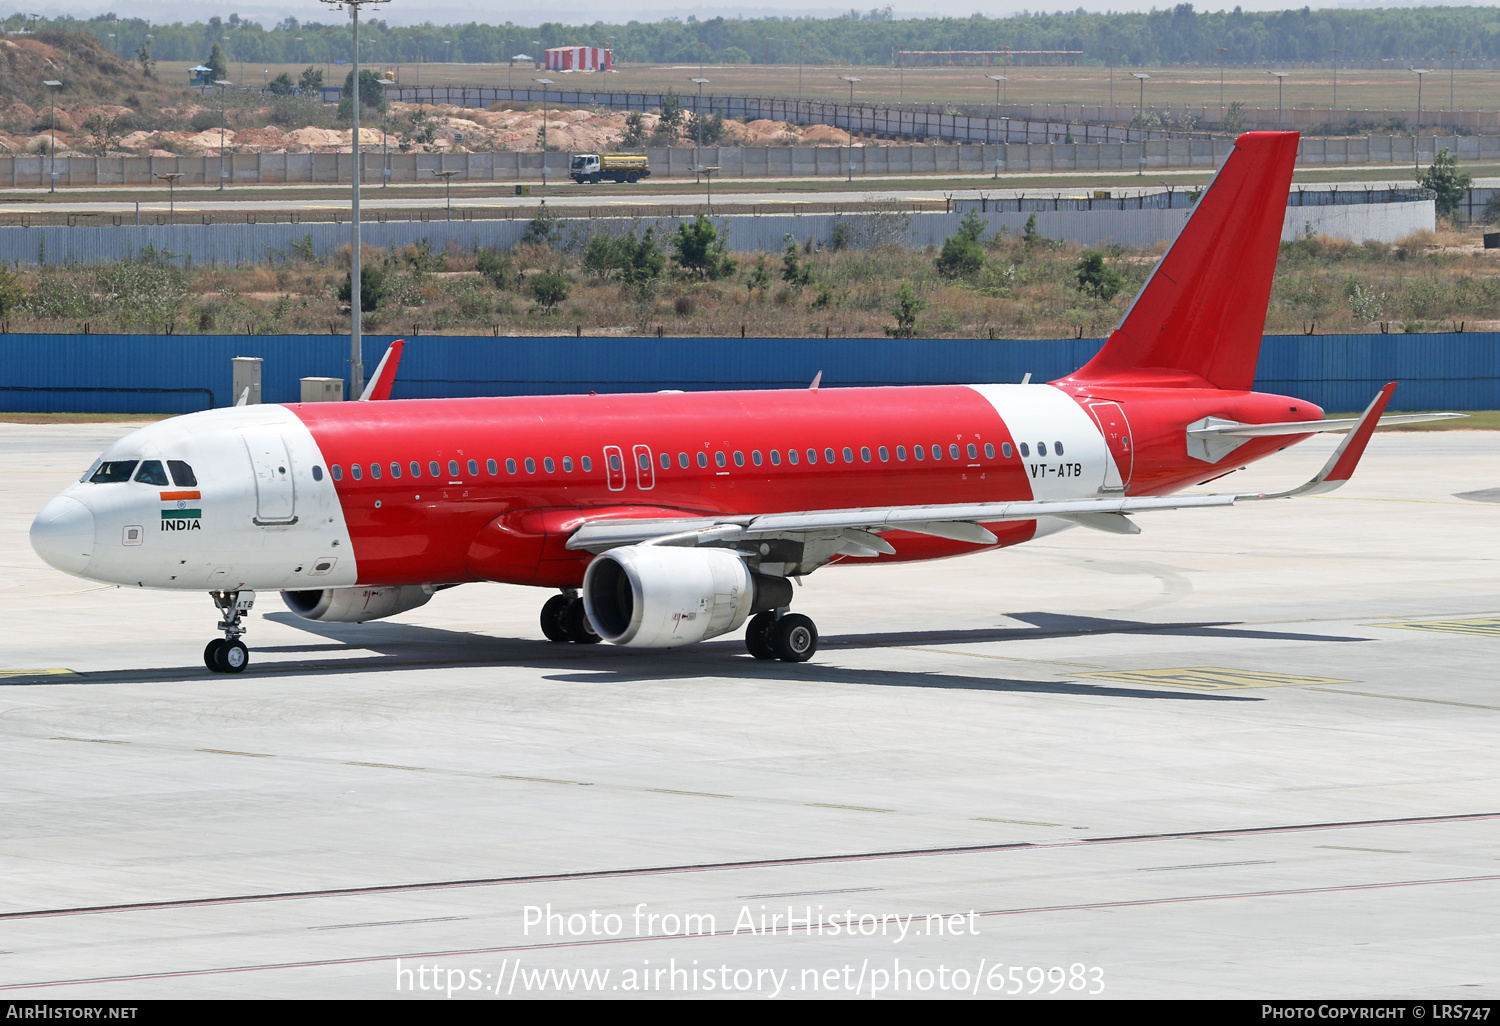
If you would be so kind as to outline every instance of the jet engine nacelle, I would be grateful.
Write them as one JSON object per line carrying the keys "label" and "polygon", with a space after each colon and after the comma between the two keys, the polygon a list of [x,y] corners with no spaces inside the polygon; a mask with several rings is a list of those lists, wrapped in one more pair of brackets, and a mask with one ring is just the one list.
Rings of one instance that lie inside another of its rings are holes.
{"label": "jet engine nacelle", "polygon": [[360,587],[281,592],[282,598],[290,610],[302,618],[323,622],[357,623],[391,616],[423,605],[430,600],[434,590],[424,586],[396,586],[392,587]]}
{"label": "jet engine nacelle", "polygon": [[665,648],[693,643],[727,633],[740,626],[751,613],[785,606],[791,601],[791,584],[787,579],[753,574],[740,556],[722,549],[684,548],[655,545],[636,545],[612,549],[595,558],[589,566],[583,584],[583,597],[589,622],[604,640],[630,647]]}

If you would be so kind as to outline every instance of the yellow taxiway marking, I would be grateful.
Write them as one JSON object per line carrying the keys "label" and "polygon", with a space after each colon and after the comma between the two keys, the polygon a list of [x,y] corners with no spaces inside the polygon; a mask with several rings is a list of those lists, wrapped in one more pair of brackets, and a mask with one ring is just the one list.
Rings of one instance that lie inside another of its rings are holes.
{"label": "yellow taxiway marking", "polygon": [[1357,696],[1433,704],[1440,704],[1471,708],[1500,711],[1500,706],[1496,706],[1443,700],[1360,692],[1334,688],[1314,687],[1313,690]]}
{"label": "yellow taxiway marking", "polygon": [[720,794],[689,791],[659,788],[650,788],[646,790],[653,792],[669,794],[718,798],[731,798],[732,796]]}
{"label": "yellow taxiway marking", "polygon": [[46,668],[42,669],[0,669],[0,679],[47,677],[72,676],[78,676],[77,672],[64,668]]}
{"label": "yellow taxiway marking", "polygon": [[806,803],[812,807],[821,807],[885,813],[889,813],[895,810],[877,808],[855,806],[851,805],[828,803]]}
{"label": "yellow taxiway marking", "polygon": [[1373,625],[1380,627],[1487,636],[1500,636],[1500,617],[1481,617],[1483,618],[1404,622],[1384,622]]}
{"label": "yellow taxiway marking", "polygon": [[346,761],[344,765],[378,768],[388,768],[413,771],[423,771],[425,768],[391,764],[387,764],[368,762]]}
{"label": "yellow taxiway marking", "polygon": [[129,742],[116,740],[86,738],[59,736],[54,736],[52,740],[61,740],[81,742],[121,745],[129,744]]}
{"label": "yellow taxiway marking", "polygon": [[1033,825],[1051,827],[1058,827],[1063,825],[1061,824],[1052,823],[1037,821],[1028,821],[987,817],[973,817],[974,820],[979,821],[993,822],[1026,825]]}
{"label": "yellow taxiway marking", "polygon": [[578,785],[584,783],[582,782],[550,778],[541,778],[525,776],[497,774],[493,776],[498,779],[502,779],[535,782],[541,782],[570,785]]}
{"label": "yellow taxiway marking", "polygon": [[1317,846],[1324,849],[1345,850],[1383,853],[1404,854],[1409,854],[1409,851],[1346,846],[1326,845]]}
{"label": "yellow taxiway marking", "polygon": [[261,758],[269,758],[274,756],[264,753],[253,753],[229,750],[225,750],[201,748],[196,751],[207,753],[216,754],[224,754],[238,756]]}
{"label": "yellow taxiway marking", "polygon": [[1354,681],[1261,671],[1244,670],[1216,667],[1188,667],[1128,671],[1124,670],[1076,674],[1073,676],[1108,679],[1133,683],[1189,688],[1199,690],[1233,690],[1250,688],[1349,683]]}

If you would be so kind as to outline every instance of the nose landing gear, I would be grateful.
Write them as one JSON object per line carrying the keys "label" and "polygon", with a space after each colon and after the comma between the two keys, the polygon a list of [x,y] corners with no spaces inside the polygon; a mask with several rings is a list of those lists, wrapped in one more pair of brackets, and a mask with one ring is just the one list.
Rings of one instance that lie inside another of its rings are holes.
{"label": "nose landing gear", "polygon": [[216,627],[224,632],[224,637],[210,642],[204,650],[204,663],[210,671],[218,673],[240,673],[249,665],[248,648],[239,640],[246,630],[242,623],[242,618],[253,606],[255,595],[253,591],[239,591],[235,592],[217,591],[209,594],[223,617]]}

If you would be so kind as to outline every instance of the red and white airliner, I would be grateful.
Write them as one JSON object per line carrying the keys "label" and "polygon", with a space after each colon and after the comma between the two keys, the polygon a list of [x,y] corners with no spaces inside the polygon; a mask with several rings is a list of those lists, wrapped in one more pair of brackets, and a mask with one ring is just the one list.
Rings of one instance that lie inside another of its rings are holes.
{"label": "red and white airliner", "polygon": [[[1130,515],[1328,491],[1349,478],[1395,386],[1386,385],[1359,419],[1329,420],[1308,401],[1251,391],[1298,139],[1297,133],[1244,134],[1102,351],[1081,370],[1052,383],[783,390],[388,401],[402,343],[392,345],[364,396],[355,403],[240,406],[177,417],[137,430],[111,446],[77,482],[48,503],[31,525],[31,545],[52,567],[93,580],[143,588],[208,590],[222,615],[204,662],[216,672],[241,672],[249,663],[242,622],[258,590],[277,589],[295,614],[317,621],[363,622],[419,607],[439,589],[479,580],[559,589],[542,607],[541,629],[550,640],[669,648],[723,635],[749,621],[745,643],[755,658],[803,661],[815,654],[819,636],[810,618],[790,612],[792,580],[831,564],[935,559],[1019,544],[1072,526],[1138,534]],[[1321,431],[1350,432],[1321,473],[1298,489],[1270,494],[1180,494]]]}

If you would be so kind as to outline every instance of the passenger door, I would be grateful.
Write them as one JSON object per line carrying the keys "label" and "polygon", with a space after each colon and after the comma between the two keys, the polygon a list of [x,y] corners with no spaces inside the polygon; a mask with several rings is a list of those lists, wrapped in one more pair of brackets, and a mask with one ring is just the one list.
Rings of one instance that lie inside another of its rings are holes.
{"label": "passenger door", "polygon": [[1123,491],[1128,487],[1133,471],[1133,449],[1129,424],[1120,405],[1116,401],[1095,401],[1088,402],[1088,409],[1098,425],[1112,459],[1106,461],[1103,491]]}
{"label": "passenger door", "polygon": [[626,484],[626,477],[623,462],[622,449],[618,446],[611,445],[603,447],[608,487],[610,491],[620,491],[624,489]]}
{"label": "passenger door", "polygon": [[276,525],[291,524],[297,521],[294,477],[291,472],[291,463],[284,439],[279,433],[247,431],[242,436],[252,466],[256,489],[257,511],[253,521],[258,525]]}
{"label": "passenger door", "polygon": [[654,470],[651,451],[649,447],[643,444],[638,444],[633,447],[633,455],[637,485],[640,490],[651,490],[654,486]]}

